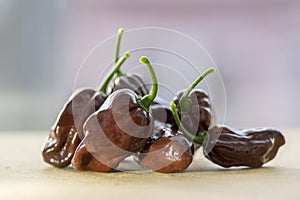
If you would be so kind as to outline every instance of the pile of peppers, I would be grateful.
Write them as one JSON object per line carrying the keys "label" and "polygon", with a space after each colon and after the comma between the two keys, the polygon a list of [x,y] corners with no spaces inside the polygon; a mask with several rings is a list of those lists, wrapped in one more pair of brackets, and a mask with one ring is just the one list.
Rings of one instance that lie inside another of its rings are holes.
{"label": "pile of peppers", "polygon": [[257,168],[273,159],[281,146],[285,144],[284,136],[278,130],[270,128],[234,129],[224,125],[212,125],[212,106],[208,94],[203,90],[195,88],[206,76],[214,72],[215,68],[209,68],[203,73],[186,89],[179,91],[172,101],[168,104],[159,101],[157,96],[158,84],[154,70],[149,59],[145,56],[140,57],[140,62],[147,67],[152,81],[151,88],[147,88],[141,77],[136,74],[129,74],[122,72],[121,66],[130,56],[129,52],[125,52],[122,56],[119,55],[121,39],[125,30],[119,29],[117,40],[114,64],[111,70],[97,89],[89,89],[85,88],[75,90],[63,107],[42,147],[42,155],[45,162],[57,168],[64,168],[71,164],[75,169],[85,171],[108,172],[116,171],[120,163],[129,156],[134,156],[136,162],[146,169],[162,173],[173,173],[185,171],[193,161],[194,152],[201,147],[205,157],[212,162],[225,168],[234,167],[242,167]]}

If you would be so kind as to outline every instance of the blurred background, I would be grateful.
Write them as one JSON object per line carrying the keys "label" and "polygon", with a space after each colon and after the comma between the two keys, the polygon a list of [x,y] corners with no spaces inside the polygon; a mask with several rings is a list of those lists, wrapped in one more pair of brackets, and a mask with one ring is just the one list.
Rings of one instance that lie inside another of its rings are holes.
{"label": "blurred background", "polygon": [[17,130],[48,130],[52,125],[60,109],[73,90],[73,82],[78,68],[90,51],[99,43],[117,32],[119,27],[127,29],[151,26],[169,28],[182,32],[190,36],[205,47],[215,61],[223,76],[227,97],[227,113],[225,123],[235,127],[272,126],[283,128],[299,128],[300,98],[299,88],[300,80],[300,0],[272,0],[268,1],[254,0],[225,0],[221,1],[213,0],[153,0],[149,1],[127,0],[84,0],[0,0],[0,131]]}

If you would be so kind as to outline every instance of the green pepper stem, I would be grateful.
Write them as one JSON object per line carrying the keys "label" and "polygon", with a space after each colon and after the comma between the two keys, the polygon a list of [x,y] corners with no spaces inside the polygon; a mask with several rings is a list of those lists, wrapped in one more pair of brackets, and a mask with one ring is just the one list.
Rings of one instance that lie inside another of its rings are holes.
{"label": "green pepper stem", "polygon": [[130,55],[129,52],[125,52],[125,54],[119,59],[118,59],[117,63],[115,63],[114,67],[110,72],[105,78],[98,90],[98,91],[102,93],[106,93],[107,87],[109,83],[113,77],[115,73],[119,70],[121,66]]}
{"label": "green pepper stem", "polygon": [[[120,48],[121,40],[122,36],[124,32],[124,29],[122,28],[121,27],[118,31],[118,35],[117,40],[115,54],[115,63],[114,61],[115,65],[119,59]],[[117,76],[121,76],[123,74],[121,70],[119,68],[116,72]]]}
{"label": "green pepper stem", "polygon": [[205,131],[203,136],[196,136],[192,135],[189,131],[185,129],[181,122],[178,114],[176,110],[176,105],[173,100],[172,102],[171,100],[170,104],[170,108],[174,117],[176,123],[180,131],[189,139],[196,143],[201,144],[202,144],[205,139],[205,138],[207,134],[207,131],[205,134]]}
{"label": "green pepper stem", "polygon": [[118,30],[118,36],[116,45],[115,58],[115,62],[116,64],[119,58],[119,56],[120,46],[121,40],[124,30],[125,29],[121,28]]}
{"label": "green pepper stem", "polygon": [[213,67],[211,67],[208,69],[199,76],[185,91],[181,98],[180,97],[179,106],[180,108],[182,113],[188,112],[190,108],[191,103],[192,103],[190,99],[188,99],[188,97],[191,92],[208,74],[215,72],[215,68]]}
{"label": "green pepper stem", "polygon": [[141,107],[142,107],[147,111],[149,111],[149,108],[156,96],[157,95],[158,87],[157,79],[153,68],[149,60],[146,56],[142,56],[140,59],[140,62],[144,64],[146,64],[150,74],[152,83],[152,86],[150,91],[149,94],[145,95],[145,96],[140,98],[138,101]]}

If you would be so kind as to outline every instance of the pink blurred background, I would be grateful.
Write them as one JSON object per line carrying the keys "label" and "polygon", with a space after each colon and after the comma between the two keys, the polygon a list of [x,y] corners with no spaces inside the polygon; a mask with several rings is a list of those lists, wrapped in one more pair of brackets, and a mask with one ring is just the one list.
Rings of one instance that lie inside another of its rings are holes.
{"label": "pink blurred background", "polygon": [[216,63],[223,76],[227,97],[227,115],[225,123],[235,127],[272,126],[283,128],[299,128],[300,98],[299,89],[300,81],[300,1],[294,0],[272,0],[268,1],[252,0],[225,0],[221,2],[216,0],[155,0],[147,1],[127,0],[119,1],[91,0],[81,1],[55,0],[51,1],[41,0],[0,0],[0,130],[42,130],[49,129],[60,109],[72,91],[72,86],[77,69],[88,54],[96,45],[112,35],[121,27],[127,29],[153,26],[173,29],[189,35],[205,47]]}

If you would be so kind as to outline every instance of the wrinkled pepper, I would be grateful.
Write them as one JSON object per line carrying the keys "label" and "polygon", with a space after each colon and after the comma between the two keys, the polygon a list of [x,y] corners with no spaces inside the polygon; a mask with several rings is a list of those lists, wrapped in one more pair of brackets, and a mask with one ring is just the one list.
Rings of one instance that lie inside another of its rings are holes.
{"label": "wrinkled pepper", "polygon": [[223,125],[215,126],[206,132],[203,132],[201,136],[195,136],[187,131],[181,123],[177,112],[175,103],[171,101],[170,106],[175,119],[180,131],[188,138],[194,142],[202,145],[205,157],[214,163],[226,168],[243,166],[253,168],[257,168],[273,159],[276,155],[280,147],[285,144],[285,140],[282,134],[277,130],[269,128],[259,128],[253,129],[235,130]]}
{"label": "wrinkled pepper", "polygon": [[46,139],[42,148],[42,154],[44,161],[53,166],[61,168],[69,165],[76,149],[84,135],[82,127],[86,119],[102,105],[107,96],[104,92],[104,88],[103,85],[110,81],[110,78],[116,69],[120,67],[125,60],[130,56],[127,52],[119,61],[116,66],[114,70],[112,71],[98,91],[90,89],[81,89],[74,92],[65,105],[62,110],[52,128],[51,128],[49,136]]}
{"label": "wrinkled pepper", "polygon": [[[121,59],[116,59],[115,66],[111,73],[107,76],[105,80],[101,86],[98,90],[86,89],[76,89],[70,97],[62,109],[50,131],[49,135],[46,139],[42,147],[42,155],[45,162],[55,167],[61,168],[69,165],[76,149],[84,135],[83,132],[83,124],[88,117],[99,108],[107,97],[106,93],[106,89],[109,83],[113,77],[125,60],[130,56],[127,52]],[[119,50],[117,46],[117,53]],[[119,38],[121,37],[119,33]]]}
{"label": "wrinkled pepper", "polygon": [[252,168],[257,168],[268,162],[273,159],[276,155],[280,147],[285,144],[285,140],[282,134],[277,130],[270,128],[259,128],[253,129],[235,130],[227,126],[215,126],[208,131],[208,135],[207,139],[203,142],[203,150],[204,154],[208,159],[214,163],[226,168],[231,167],[244,166]]}

